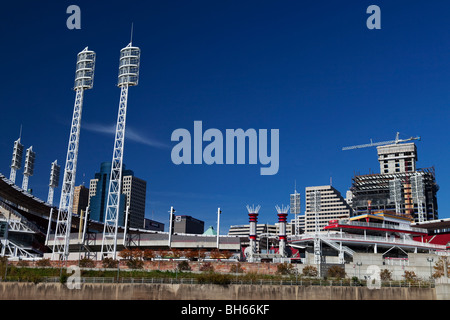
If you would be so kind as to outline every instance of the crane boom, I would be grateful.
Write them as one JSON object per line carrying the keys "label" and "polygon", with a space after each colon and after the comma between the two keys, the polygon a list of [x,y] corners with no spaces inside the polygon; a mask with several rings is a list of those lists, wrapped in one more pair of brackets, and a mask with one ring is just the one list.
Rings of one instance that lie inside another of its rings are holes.
{"label": "crane boom", "polygon": [[373,143],[372,141],[368,144],[357,145],[353,146],[345,147],[342,148],[343,151],[348,150],[359,149],[369,147],[379,146],[383,145],[394,144],[398,144],[398,143],[410,141],[415,140],[419,140],[422,138],[418,137],[412,137],[405,139],[399,139],[399,132],[397,132],[395,140],[386,141]]}

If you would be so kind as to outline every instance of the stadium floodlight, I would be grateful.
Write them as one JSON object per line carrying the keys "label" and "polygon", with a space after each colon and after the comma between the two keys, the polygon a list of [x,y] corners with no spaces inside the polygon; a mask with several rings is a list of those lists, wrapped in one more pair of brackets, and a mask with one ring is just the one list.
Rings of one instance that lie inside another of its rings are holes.
{"label": "stadium floodlight", "polygon": [[101,251],[101,258],[109,257],[116,258],[117,238],[117,233],[118,229],[122,178],[123,156],[128,96],[128,87],[138,85],[139,74],[140,54],[140,48],[133,46],[131,42],[124,48],[120,52],[118,83],[118,87],[121,88],[115,136],[109,185],[106,212],[105,217]]}
{"label": "stadium floodlight", "polygon": [[95,52],[90,50],[87,47],[77,55],[77,62],[74,89],[76,93],[68,146],[59,208],[53,246],[52,261],[58,253],[60,260],[66,260],[68,256],[68,251],[71,226],[73,199],[76,174],[82,111],[84,91],[93,87],[94,73],[96,56]]}

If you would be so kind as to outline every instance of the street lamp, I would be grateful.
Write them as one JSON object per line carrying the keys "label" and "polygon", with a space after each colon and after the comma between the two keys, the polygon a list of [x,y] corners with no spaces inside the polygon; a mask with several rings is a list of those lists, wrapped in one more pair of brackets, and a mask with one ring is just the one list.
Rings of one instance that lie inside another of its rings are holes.
{"label": "street lamp", "polygon": [[360,270],[360,268],[362,264],[362,262],[356,262],[357,267],[358,265],[359,273],[359,277],[357,278],[361,279]]}
{"label": "street lamp", "polygon": [[432,268],[431,264],[434,260],[432,257],[428,257],[427,260],[430,264],[430,281],[432,278]]}

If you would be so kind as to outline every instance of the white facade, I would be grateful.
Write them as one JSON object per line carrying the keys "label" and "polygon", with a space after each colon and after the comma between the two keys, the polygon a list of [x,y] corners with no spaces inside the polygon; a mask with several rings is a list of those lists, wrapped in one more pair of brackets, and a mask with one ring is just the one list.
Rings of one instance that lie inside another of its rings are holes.
{"label": "white facade", "polygon": [[338,191],[330,185],[325,186],[307,187],[305,190],[305,233],[311,233],[315,232],[316,218],[316,213],[313,204],[312,198],[314,191],[320,191],[320,207],[317,218],[319,230],[326,226],[330,220],[346,218],[349,218],[351,213],[351,208]]}

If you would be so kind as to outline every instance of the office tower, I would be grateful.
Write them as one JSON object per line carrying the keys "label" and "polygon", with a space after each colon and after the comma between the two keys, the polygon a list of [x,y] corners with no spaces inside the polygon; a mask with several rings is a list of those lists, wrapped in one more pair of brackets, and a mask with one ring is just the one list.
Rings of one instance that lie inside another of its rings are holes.
{"label": "office tower", "polygon": [[[134,172],[131,170],[125,169],[125,165],[123,165],[121,198],[118,225],[121,226],[125,226],[125,211],[128,205],[129,207],[129,214],[128,227],[143,228],[144,224],[145,208],[146,181],[145,181],[134,176]],[[108,188],[111,170],[111,162],[102,162],[99,172],[95,174],[95,178],[90,180],[90,188],[89,192],[90,196],[89,202],[90,208],[90,219],[97,221],[104,222],[107,203]]]}
{"label": "office tower", "polygon": [[[305,233],[314,233],[316,230],[316,223],[320,232],[323,227],[327,225],[330,220],[348,218],[351,216],[352,209],[341,195],[340,192],[330,185],[323,186],[307,187],[305,190]],[[317,201],[314,201],[314,195],[318,193],[321,194]]]}
{"label": "office tower", "polygon": [[133,176],[134,175],[124,175],[123,178],[122,188],[122,192],[126,197],[126,206],[128,206],[129,214],[128,226],[134,228],[143,228],[144,226],[145,211],[146,193],[146,181]]}
{"label": "office tower", "polygon": [[88,205],[89,197],[89,189],[83,185],[79,185],[81,186],[77,186],[74,188],[73,209],[73,214],[78,215],[80,215],[81,211],[81,210],[85,211]]}

